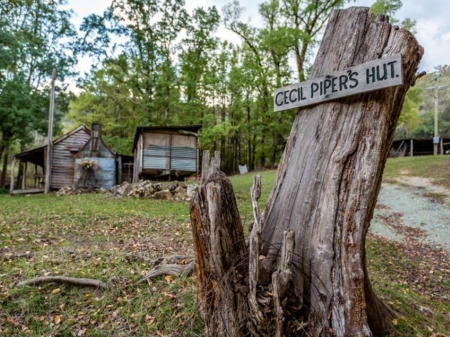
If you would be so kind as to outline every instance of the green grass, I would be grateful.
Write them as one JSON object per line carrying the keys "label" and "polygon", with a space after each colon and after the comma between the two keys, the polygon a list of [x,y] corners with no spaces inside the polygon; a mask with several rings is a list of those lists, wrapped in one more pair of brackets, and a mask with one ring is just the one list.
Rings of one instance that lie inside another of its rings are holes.
{"label": "green grass", "polygon": [[[159,278],[133,286],[149,269],[148,261],[130,256],[153,258],[175,254],[192,254],[192,245],[188,203],[158,200],[118,199],[102,194],[79,195],[60,197],[49,195],[17,196],[0,195],[0,336],[203,336],[203,322],[199,315],[195,298],[195,276]],[[419,260],[408,255],[403,247],[370,237],[367,247],[370,273],[376,292],[400,313],[395,336],[444,336],[450,331],[450,304],[433,295],[432,289],[449,289],[449,270],[435,268],[433,259],[421,256]],[[106,282],[111,286],[106,290],[49,283],[38,286],[13,287],[19,281],[46,274],[93,278]],[[249,193],[252,183],[253,173],[231,177],[244,226],[253,220]],[[386,169],[386,177],[393,178],[403,175],[407,167],[411,175],[428,171],[421,166],[428,164],[420,158],[398,158],[389,160]],[[275,177],[275,171],[263,171],[262,176],[262,194],[259,207],[264,207]],[[432,165],[441,168],[449,163],[440,156]],[[425,281],[415,284],[413,278],[418,275],[426,277]],[[434,316],[429,317],[426,312],[420,311],[422,307],[430,308]]]}
{"label": "green grass", "polygon": [[261,196],[259,202],[259,207],[263,209],[271,191],[276,172],[274,169],[257,173],[249,173],[230,177],[238,206],[239,211],[244,227],[253,221],[252,203],[250,197],[250,191],[253,184],[253,179],[256,174],[262,175],[261,186]]}
{"label": "green grass", "polygon": [[403,176],[411,176],[427,178],[431,178],[436,183],[450,189],[450,156],[418,156],[416,157],[407,157],[389,158],[384,171],[384,179],[397,179]]}
{"label": "green grass", "polygon": [[366,246],[367,250],[369,275],[375,292],[393,309],[399,314],[396,324],[396,330],[393,335],[400,337],[433,336],[447,336],[450,329],[450,301],[445,297],[449,295],[450,287],[446,282],[450,276],[446,261],[435,261],[439,257],[428,250],[415,252],[410,243],[405,244],[390,242],[381,238],[370,236]]}
{"label": "green grass", "polygon": [[[130,254],[151,258],[175,254],[191,254],[191,236],[188,218],[189,204],[182,202],[168,202],[158,200],[116,199],[107,195],[96,194],[59,197],[52,194],[27,196],[0,196],[2,211],[0,217],[0,336],[35,336],[46,335],[70,336],[78,334],[88,336],[141,336],[162,333],[175,336],[181,331],[183,336],[201,336],[203,329],[202,321],[197,313],[194,291],[195,280],[191,277],[182,277],[175,281],[163,278],[135,286],[131,285],[148,271],[148,262],[128,258]],[[18,281],[48,274],[92,278],[107,282],[112,286],[107,291],[66,285],[44,284],[38,287],[27,286],[19,288],[13,287]]]}

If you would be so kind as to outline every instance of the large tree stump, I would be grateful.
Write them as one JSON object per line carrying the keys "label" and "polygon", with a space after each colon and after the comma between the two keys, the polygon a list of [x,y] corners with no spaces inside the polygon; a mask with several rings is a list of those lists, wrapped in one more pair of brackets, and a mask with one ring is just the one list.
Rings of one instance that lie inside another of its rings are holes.
{"label": "large tree stump", "polygon": [[[312,78],[390,55],[402,54],[404,85],[346,98],[299,110],[283,155],[263,219],[255,206],[255,223],[249,243],[249,254],[242,244],[242,234],[235,235],[234,231],[241,231],[237,209],[230,214],[229,205],[233,204],[225,178],[212,178],[201,188],[198,196],[191,205],[191,210],[199,287],[199,297],[210,335],[219,336],[303,336],[363,336],[384,335],[390,328],[394,313],[376,297],[372,290],[367,273],[365,254],[365,240],[381,183],[382,174],[406,92],[415,80],[415,74],[423,51],[411,33],[391,25],[380,15],[374,21],[366,8],[353,7],[345,10],[333,11],[313,68]],[[212,219],[221,219],[222,230],[215,227],[220,222]],[[257,199],[257,181],[253,198]],[[247,270],[241,263],[248,263]],[[227,242],[219,245],[213,242]]]}

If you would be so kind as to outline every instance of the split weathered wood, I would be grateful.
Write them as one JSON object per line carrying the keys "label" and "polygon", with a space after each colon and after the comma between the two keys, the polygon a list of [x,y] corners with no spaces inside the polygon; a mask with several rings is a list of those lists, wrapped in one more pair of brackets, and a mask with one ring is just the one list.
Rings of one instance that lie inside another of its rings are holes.
{"label": "split weathered wood", "polygon": [[[214,172],[206,181],[204,180],[191,202],[190,210],[195,254],[197,279],[197,295],[200,309],[210,335],[225,336],[242,336],[242,331],[248,331],[248,321],[244,311],[235,309],[247,306],[245,299],[248,292],[247,278],[248,270],[248,258],[243,229],[231,183],[222,172]],[[208,167],[206,171],[210,171]]]}
{"label": "split weathered wood", "polygon": [[285,322],[285,316],[284,307],[286,306],[287,298],[287,292],[289,289],[289,284],[292,276],[291,265],[293,258],[294,248],[295,244],[294,231],[289,229],[284,232],[283,244],[279,261],[278,268],[272,275],[272,279],[274,304],[275,326],[275,336],[280,337],[284,336],[285,332],[284,326]]}
{"label": "split weathered wood", "polygon": [[206,150],[204,152],[203,150],[202,163],[201,181],[206,182],[211,175],[215,172],[219,171],[220,169],[221,160],[220,155],[220,151],[215,151],[215,153],[214,157],[210,158],[210,152]]}
{"label": "split weathered wood", "polygon": [[257,291],[259,275],[259,266],[260,254],[262,243],[261,233],[262,229],[262,223],[263,221],[261,213],[258,206],[258,201],[261,194],[261,175],[254,175],[253,184],[251,190],[251,196],[254,221],[249,240],[249,291],[248,302],[254,318],[255,322],[260,326],[265,323],[265,319],[257,301]]}
{"label": "split weathered wood", "polygon": [[252,199],[255,220],[249,242],[249,252],[244,244],[244,236],[231,185],[221,172],[212,173],[208,179],[202,179],[202,185],[191,203],[191,219],[198,280],[197,287],[199,303],[210,336],[306,336],[371,337],[375,335],[386,335],[391,327],[395,313],[375,296],[367,274],[365,240],[381,183],[382,174],[406,93],[416,78],[415,74],[423,51],[411,33],[389,24],[383,15],[373,20],[367,8],[354,7],[332,13],[311,74],[313,79],[366,62],[401,54],[404,84],[346,98],[299,110],[291,131],[263,217],[258,208],[259,187],[253,186]]}

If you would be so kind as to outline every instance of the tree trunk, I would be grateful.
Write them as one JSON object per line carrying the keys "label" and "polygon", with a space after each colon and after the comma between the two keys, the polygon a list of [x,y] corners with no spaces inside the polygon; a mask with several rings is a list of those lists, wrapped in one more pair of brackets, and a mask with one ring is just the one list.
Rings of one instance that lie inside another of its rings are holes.
{"label": "tree trunk", "polygon": [[[6,185],[7,169],[8,163],[8,153],[7,149],[4,153],[3,160],[2,171],[0,181],[0,185],[1,187],[5,187]],[[1,159],[1,155],[0,157]]]}
{"label": "tree trunk", "polygon": [[327,330],[338,336],[371,336],[370,330],[378,334],[389,326],[390,315],[380,314],[380,308],[384,308],[374,296],[367,275],[365,256],[365,240],[381,183],[382,174],[406,92],[415,79],[415,73],[423,51],[411,33],[392,26],[380,16],[374,23],[366,8],[353,8],[333,12],[313,68],[312,78],[382,57],[401,53],[403,57],[404,85],[348,98],[302,110],[296,117],[266,209],[266,218],[262,235],[265,243],[262,254],[267,257],[262,264],[263,273],[271,273],[277,260],[282,231],[292,227],[296,233],[296,256],[299,268],[294,270],[295,293],[300,305],[307,304],[310,312],[308,320],[314,335],[327,335]]}
{"label": "tree trunk", "polygon": [[[330,18],[313,70],[312,78],[384,57],[401,53],[403,57],[404,85],[342,99],[300,110],[294,122],[290,137],[279,165],[276,179],[262,220],[256,205],[257,191],[253,197],[255,220],[247,255],[244,247],[239,246],[243,236],[233,234],[240,226],[238,215],[229,211],[228,205],[233,203],[230,188],[224,179],[213,175],[190,205],[199,280],[199,298],[203,306],[208,295],[221,300],[208,300],[208,310],[202,309],[210,335],[235,336],[383,336],[390,330],[394,313],[376,297],[372,290],[366,269],[365,241],[381,183],[382,174],[406,92],[415,80],[415,73],[423,51],[411,33],[392,26],[381,15],[373,22],[367,8],[355,7],[350,9],[334,11]],[[221,220],[222,229],[215,228],[216,236],[228,245],[214,244],[210,246],[198,243],[212,241],[211,216]],[[226,190],[226,198],[205,197],[213,186],[219,191]],[[216,261],[211,256],[234,256],[218,270]],[[242,263],[248,263],[248,270],[242,267]],[[228,305],[221,305],[226,297]],[[238,289],[249,289],[245,293]]]}

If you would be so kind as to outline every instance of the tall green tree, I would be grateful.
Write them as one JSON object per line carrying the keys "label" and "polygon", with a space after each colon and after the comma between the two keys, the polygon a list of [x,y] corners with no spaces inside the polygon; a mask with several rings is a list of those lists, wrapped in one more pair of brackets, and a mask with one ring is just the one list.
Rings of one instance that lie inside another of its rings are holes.
{"label": "tall green tree", "polygon": [[[70,22],[71,12],[61,8],[67,4],[67,0],[17,0],[0,2],[0,60],[0,99],[2,103],[0,110],[0,131],[1,135],[0,156],[14,141],[19,140],[23,149],[31,133],[37,130],[45,133],[46,129],[49,101],[49,85],[53,68],[57,69],[58,79],[62,81],[68,76],[73,75],[73,67],[76,61],[76,55],[71,51],[76,39],[76,33]],[[55,119],[56,124],[61,114],[58,114]]]}
{"label": "tall green tree", "polygon": [[394,20],[392,23],[395,23],[396,20],[395,17],[396,12],[403,6],[403,4],[401,0],[376,0],[371,7],[370,10],[371,13],[376,14],[388,15],[390,17]]}
{"label": "tall green tree", "polygon": [[[421,89],[415,87],[411,87],[406,95],[404,104],[402,108],[402,112],[399,119],[397,128],[396,137],[401,138],[407,138],[412,135],[419,124],[419,119],[418,114],[421,101]],[[415,21],[407,18],[400,22],[396,17],[396,13],[403,5],[402,0],[376,0],[370,8],[370,13],[377,15],[377,14],[386,15],[390,18],[390,22],[393,24],[399,23],[401,27],[415,33]]]}
{"label": "tall green tree", "polygon": [[137,126],[144,123],[144,117],[141,113],[141,102],[139,97],[134,97],[135,92],[132,86],[127,85],[131,80],[133,74],[128,61],[128,55],[122,54],[116,59],[110,59],[102,62],[101,67],[92,69],[91,74],[78,84],[84,91],[71,101],[70,106],[70,110],[65,119],[73,124],[73,128],[81,124],[90,125],[94,123],[98,123],[102,124],[102,133],[105,140],[109,144],[117,151],[124,154],[130,154],[133,137],[136,127]]}
{"label": "tall green tree", "polygon": [[215,73],[213,64],[219,47],[218,38],[212,36],[218,27],[220,18],[216,8],[212,7],[207,9],[201,8],[194,9],[186,28],[186,36],[183,40],[180,46],[181,51],[179,55],[180,84],[183,104],[181,111],[176,119],[177,123],[196,124],[201,124],[206,127],[205,114],[209,108],[207,104],[208,97],[215,105],[215,92],[209,90],[209,85],[215,81]]}
{"label": "tall green tree", "polygon": [[116,0],[112,2],[112,7],[117,18],[126,29],[127,42],[124,47],[137,71],[132,79],[133,83],[143,101],[142,109],[149,123],[156,124],[167,124],[171,106],[170,102],[175,94],[175,100],[177,96],[174,89],[173,75],[175,71],[173,61],[174,52],[177,48],[177,39],[186,25],[187,15],[183,0],[166,0],[162,1],[152,0]]}
{"label": "tall green tree", "polygon": [[292,81],[292,72],[289,67],[289,56],[292,52],[295,56],[297,69],[295,77],[302,81],[306,78],[311,50],[332,9],[342,6],[345,1],[325,1],[269,0],[259,5],[259,12],[265,25],[261,28],[253,27],[241,20],[243,9],[237,0],[224,7],[224,22],[226,27],[242,38],[247,65],[254,70],[253,75],[254,91],[258,93],[255,97],[255,112],[250,119],[258,120],[260,128],[256,129],[258,145],[254,147],[260,166],[272,165],[277,162],[284,147],[285,141],[289,131],[294,111],[286,113],[282,116],[273,113],[272,93],[274,88],[282,86]]}
{"label": "tall green tree", "polygon": [[[105,125],[103,129],[106,138],[113,135],[109,133],[114,124],[121,124],[127,119],[131,119],[136,123],[149,125],[188,124],[201,124],[206,132],[215,126],[217,121],[210,116],[217,110],[216,100],[219,96],[218,78],[227,80],[228,67],[225,62],[222,75],[218,76],[217,68],[219,63],[218,40],[213,35],[219,24],[220,18],[216,8],[196,8],[189,15],[184,7],[184,0],[151,1],[118,0],[112,2],[111,8],[106,11],[103,16],[91,16],[83,20],[82,30],[86,35],[80,47],[81,52],[88,55],[96,54],[100,64],[80,83],[85,92],[71,105],[71,112],[67,118],[78,123],[100,119],[111,126]],[[96,102],[104,101],[106,105],[114,102],[114,109],[110,106],[109,111],[119,111],[120,118],[116,120],[98,104],[92,104],[88,109],[89,101]],[[120,56],[115,55],[119,49],[113,44],[113,40],[120,41]],[[202,141],[206,148],[210,146],[209,137],[203,138],[207,141]],[[128,125],[122,131],[127,130],[128,138],[131,131]],[[105,48],[111,51],[106,55],[101,52]],[[111,145],[123,147],[116,141]],[[221,106],[227,111],[227,104]],[[221,95],[226,98],[226,92]]]}
{"label": "tall green tree", "polygon": [[307,70],[312,48],[317,45],[319,34],[322,30],[330,15],[332,10],[338,8],[342,7],[346,0],[282,0],[281,3],[281,13],[286,26],[289,30],[292,38],[292,49],[296,58],[297,71],[299,80],[304,81],[307,77]]}

